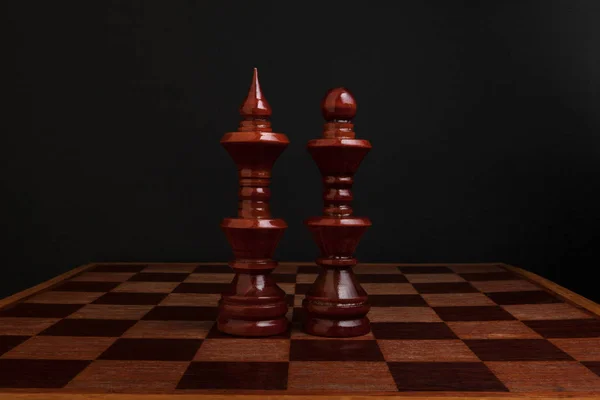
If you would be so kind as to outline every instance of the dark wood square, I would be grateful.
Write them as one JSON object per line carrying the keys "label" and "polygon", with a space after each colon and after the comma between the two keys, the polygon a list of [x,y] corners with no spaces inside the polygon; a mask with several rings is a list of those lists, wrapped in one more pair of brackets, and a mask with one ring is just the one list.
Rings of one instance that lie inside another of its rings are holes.
{"label": "dark wood square", "polygon": [[0,359],[0,387],[7,388],[60,388],[66,385],[68,382],[89,365],[90,361],[76,360],[43,360],[21,359]]}
{"label": "dark wood square", "polygon": [[600,361],[595,361],[591,362],[583,362],[581,363],[593,372],[600,376]]}
{"label": "dark wood square", "polygon": [[31,337],[29,336],[25,336],[5,335],[0,335],[0,355],[1,355],[12,349],[25,341]]}
{"label": "dark wood square", "polygon": [[502,305],[538,304],[543,304],[558,303],[562,302],[559,298],[547,292],[539,290],[540,291],[528,291],[506,292],[487,293],[486,295],[497,304]]}
{"label": "dark wood square", "polygon": [[201,265],[196,267],[193,273],[205,273],[203,274],[210,273],[212,274],[217,273],[224,273],[229,274],[233,273],[233,269],[230,266],[226,265]]}
{"label": "dark wood square", "polygon": [[298,294],[305,295],[308,291],[312,285],[312,283],[296,283],[295,286],[295,293]]}
{"label": "dark wood square", "polygon": [[235,389],[258,390],[287,390],[288,362],[192,362],[178,384],[177,389]]}
{"label": "dark wood square", "polygon": [[290,307],[294,307],[294,301],[295,295],[291,294],[286,294],[285,298],[286,300],[287,305]]}
{"label": "dark wood square", "polygon": [[98,359],[109,360],[134,360],[157,361],[191,361],[202,343],[202,339],[138,339],[120,338],[98,357]]}
{"label": "dark wood square", "polygon": [[600,337],[600,319],[572,319],[570,320],[541,320],[523,321],[526,325],[544,337],[549,338],[583,338]]}
{"label": "dark wood square", "polygon": [[482,392],[507,392],[508,390],[488,368],[485,364],[476,362],[389,362],[388,366],[397,386],[399,391],[446,391],[469,392],[473,391]]}
{"label": "dark wood square", "polygon": [[[230,335],[222,332],[218,330],[216,322],[210,330],[206,336],[206,339],[239,339],[243,338],[256,339],[256,337],[246,337]],[[268,339],[289,339],[291,336],[291,324],[287,331],[277,335],[269,336]]]}
{"label": "dark wood square", "polygon": [[73,313],[85,305],[83,304],[53,304],[31,303],[19,303],[13,307],[2,310],[0,310],[0,317],[21,317],[44,318],[63,318]]}
{"label": "dark wood square", "polygon": [[271,275],[277,283],[295,283],[296,281],[296,274],[279,274],[273,273],[275,274],[271,274]]}
{"label": "dark wood square", "polygon": [[384,361],[384,358],[375,340],[292,340],[290,348],[290,361]]}
{"label": "dark wood square", "polygon": [[125,265],[99,265],[90,270],[90,272],[139,272],[148,266],[147,265],[137,264],[133,264],[129,265],[123,264]]}
{"label": "dark wood square", "polygon": [[216,307],[206,307],[184,306],[158,306],[154,308],[143,317],[143,320],[170,320],[193,321],[212,321],[217,318],[218,310]]}
{"label": "dark wood square", "polygon": [[445,273],[449,273],[454,274],[454,271],[447,267],[443,266],[408,266],[406,267],[398,267],[400,271],[404,274],[428,274]]}
{"label": "dark wood square", "polygon": [[322,270],[322,268],[317,266],[300,266],[299,268],[298,266],[297,273],[300,274],[319,274]]}
{"label": "dark wood square", "polygon": [[65,291],[88,292],[107,292],[111,290],[120,285],[120,282],[110,282],[88,281],[68,281],[54,288],[55,291]]}
{"label": "dark wood square", "polygon": [[492,321],[515,320],[515,317],[499,306],[453,306],[449,307],[433,307],[434,311],[445,321]]}
{"label": "dark wood square", "polygon": [[573,360],[573,358],[548,341],[543,339],[478,339],[476,340],[463,340],[476,355],[483,361],[556,361]]}
{"label": "dark wood square", "polygon": [[408,283],[407,279],[404,275],[400,274],[360,274],[356,276],[361,283]]}
{"label": "dark wood square", "polygon": [[160,303],[168,294],[166,293],[139,293],[117,292],[109,292],[97,299],[91,304],[102,304],[125,305],[155,305]]}
{"label": "dark wood square", "polygon": [[426,294],[458,293],[474,293],[479,291],[467,282],[441,282],[439,283],[414,283],[413,286],[419,293]]}
{"label": "dark wood square", "polygon": [[304,308],[296,307],[293,310],[292,318],[292,322],[295,323],[303,323],[305,319],[305,315],[306,315]]}
{"label": "dark wood square", "polygon": [[388,323],[371,323],[371,329],[375,338],[383,340],[423,340],[446,339],[458,339],[454,333],[445,323],[437,322],[390,322]]}
{"label": "dark wood square", "polygon": [[231,285],[228,283],[180,283],[173,291],[173,293],[189,293],[212,294],[219,294],[229,289]]}
{"label": "dark wood square", "polygon": [[525,279],[513,273],[509,272],[490,272],[486,273],[460,273],[459,275],[464,279],[468,281],[486,281],[509,280],[520,280]]}
{"label": "dark wood square", "polygon": [[143,272],[135,275],[131,277],[128,281],[145,282],[181,282],[185,280],[189,275],[188,273],[165,273],[149,272],[145,273]]}
{"label": "dark wood square", "polygon": [[120,320],[98,319],[64,319],[44,330],[38,335],[61,336],[86,336],[109,337],[119,337],[137,322],[133,320]]}
{"label": "dark wood square", "polygon": [[419,295],[369,295],[368,300],[372,307],[424,307],[428,306],[425,300]]}

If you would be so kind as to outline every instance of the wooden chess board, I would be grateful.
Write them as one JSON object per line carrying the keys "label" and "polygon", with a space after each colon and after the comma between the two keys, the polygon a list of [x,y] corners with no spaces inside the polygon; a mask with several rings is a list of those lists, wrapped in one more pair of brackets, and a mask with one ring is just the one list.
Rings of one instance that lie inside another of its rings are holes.
{"label": "wooden chess board", "polygon": [[563,398],[600,398],[600,306],[533,274],[502,264],[446,264],[442,265],[362,264],[354,269],[370,296],[372,332],[366,336],[347,339],[330,339],[306,335],[298,328],[302,317],[301,299],[318,272],[318,267],[305,263],[283,263],[273,272],[281,288],[286,290],[293,328],[284,335],[266,338],[241,338],[224,335],[215,329],[218,296],[234,275],[225,264],[86,264],[39,286],[0,301],[0,399],[109,398],[135,399],[212,398],[276,398],[281,395],[307,399],[316,396],[372,396],[420,398]]}

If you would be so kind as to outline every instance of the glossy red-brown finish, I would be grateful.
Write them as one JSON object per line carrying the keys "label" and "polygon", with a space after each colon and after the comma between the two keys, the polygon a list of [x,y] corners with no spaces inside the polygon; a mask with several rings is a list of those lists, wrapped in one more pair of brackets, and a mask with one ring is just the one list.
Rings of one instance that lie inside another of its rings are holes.
{"label": "glossy red-brown finish", "polygon": [[280,334],[288,329],[288,322],[285,316],[288,308],[285,299],[285,292],[277,286],[270,274],[277,264],[272,258],[274,251],[287,225],[283,220],[271,218],[269,207],[271,170],[276,160],[290,142],[285,135],[272,132],[268,118],[271,114],[271,109],[262,93],[255,68],[253,79],[248,96],[240,108],[242,119],[238,131],[225,134],[220,143],[228,152],[237,166],[239,177],[239,195],[238,218],[224,218],[221,226],[233,250],[235,260],[230,263],[236,274],[228,290],[223,293],[219,305],[218,329],[229,334],[243,336],[268,336]]}
{"label": "glossy red-brown finish", "polygon": [[324,207],[323,216],[310,218],[305,222],[319,248],[321,255],[316,261],[323,269],[303,300],[303,306],[306,312],[306,320],[303,327],[307,333],[320,336],[345,337],[364,335],[370,331],[370,323],[366,316],[370,308],[366,292],[360,285],[351,268],[358,262],[353,255],[362,235],[371,224],[368,218],[353,216],[353,210],[351,206],[353,177],[363,159],[371,148],[369,141],[356,139],[351,120],[356,115],[356,103],[349,91],[343,88],[337,88],[329,91],[321,104],[323,115],[327,121],[324,126],[323,138],[309,141],[308,148],[322,175],[324,188],[323,193]]}

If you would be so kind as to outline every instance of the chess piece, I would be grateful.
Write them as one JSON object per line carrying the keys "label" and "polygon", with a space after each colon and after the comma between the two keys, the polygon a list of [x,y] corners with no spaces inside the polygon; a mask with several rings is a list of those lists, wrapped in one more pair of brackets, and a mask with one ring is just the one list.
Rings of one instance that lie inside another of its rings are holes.
{"label": "chess piece", "polygon": [[362,160],[372,147],[368,140],[355,139],[352,120],[356,113],[356,103],[350,92],[343,88],[336,88],[329,91],[323,100],[321,106],[325,122],[322,138],[309,141],[308,148],[322,175],[324,188],[323,193],[324,205],[323,216],[310,218],[305,222],[320,250],[321,254],[316,263],[323,267],[318,277],[307,293],[303,303],[305,313],[304,330],[311,335],[335,337],[347,337],[363,335],[370,331],[370,324],[366,315],[370,308],[365,290],[360,285],[352,269],[357,262],[353,255],[360,239],[371,223],[368,218],[354,217],[351,205],[353,177]]}
{"label": "chess piece", "polygon": [[277,264],[272,258],[275,249],[287,226],[284,220],[271,218],[269,207],[271,170],[276,160],[289,143],[288,138],[283,134],[272,132],[270,120],[271,108],[261,92],[256,67],[248,96],[240,108],[242,119],[237,132],[226,133],[220,142],[230,155],[237,166],[239,177],[239,205],[237,218],[225,218],[221,225],[232,248],[235,259],[229,264],[235,272],[235,276],[228,290],[222,294],[219,304],[218,329],[229,334],[243,336],[267,336],[279,334],[287,330],[288,322],[285,316],[288,310],[284,292],[275,282],[270,274]]}

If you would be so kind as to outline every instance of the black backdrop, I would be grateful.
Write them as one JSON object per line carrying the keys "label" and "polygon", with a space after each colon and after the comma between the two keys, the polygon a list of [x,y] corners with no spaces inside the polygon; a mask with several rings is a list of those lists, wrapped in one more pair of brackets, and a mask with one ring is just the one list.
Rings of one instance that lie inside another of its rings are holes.
{"label": "black backdrop", "polygon": [[600,192],[600,1],[397,1],[393,2],[318,2],[185,2],[181,1],[13,2],[6,14],[13,51],[6,48],[2,62],[15,67],[2,92],[5,96],[1,153],[2,157],[3,269],[0,296],[16,292],[88,261],[226,261],[232,254],[218,226],[221,218],[236,214],[236,168],[218,143],[223,134],[238,127],[238,107],[247,92],[254,66],[259,68],[263,89],[272,107],[274,130],[287,134],[292,142],[274,167],[273,214],[288,221],[289,227],[276,252],[279,260],[311,261],[317,251],[301,221],[321,212],[320,177],[304,146],[308,140],[321,134],[320,100],[329,87],[346,86],[358,99],[357,136],[371,140],[373,147],[355,178],[355,211],[372,219],[374,225],[358,247],[359,260],[375,262],[468,262],[503,261],[531,270],[598,301],[598,288],[584,285],[596,273]]}

